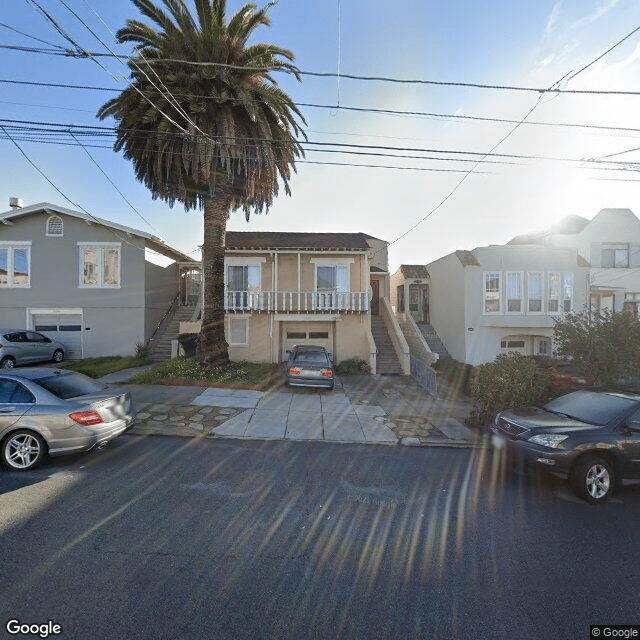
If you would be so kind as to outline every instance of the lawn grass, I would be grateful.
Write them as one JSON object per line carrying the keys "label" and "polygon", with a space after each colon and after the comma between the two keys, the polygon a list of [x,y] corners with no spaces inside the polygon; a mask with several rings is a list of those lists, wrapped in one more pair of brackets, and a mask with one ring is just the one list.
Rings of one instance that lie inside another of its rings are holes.
{"label": "lawn grass", "polygon": [[215,366],[202,364],[189,357],[179,357],[163,362],[151,370],[137,375],[131,378],[130,383],[163,384],[196,384],[204,386],[215,386],[248,387],[263,390],[269,387],[272,381],[273,375],[277,369],[277,365],[261,363],[233,362],[223,365]]}
{"label": "lawn grass", "polygon": [[64,368],[82,373],[92,378],[99,378],[107,374],[129,368],[142,366],[149,363],[148,356],[135,356],[113,356],[90,358],[85,359],[75,362],[65,363]]}

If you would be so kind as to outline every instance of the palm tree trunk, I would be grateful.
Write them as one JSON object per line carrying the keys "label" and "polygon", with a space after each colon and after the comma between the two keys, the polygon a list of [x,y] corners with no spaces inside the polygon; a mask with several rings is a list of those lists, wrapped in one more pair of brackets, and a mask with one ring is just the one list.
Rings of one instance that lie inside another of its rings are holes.
{"label": "palm tree trunk", "polygon": [[226,225],[232,198],[227,194],[218,193],[205,199],[204,206],[203,281],[203,298],[202,325],[195,357],[201,362],[211,364],[223,364],[229,362],[228,345],[225,337],[224,280],[224,264]]}

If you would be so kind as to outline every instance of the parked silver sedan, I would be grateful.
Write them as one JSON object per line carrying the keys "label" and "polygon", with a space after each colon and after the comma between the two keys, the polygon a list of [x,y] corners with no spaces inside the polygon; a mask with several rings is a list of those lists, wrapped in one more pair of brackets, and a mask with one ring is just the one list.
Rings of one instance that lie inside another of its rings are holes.
{"label": "parked silver sedan", "polygon": [[5,468],[15,471],[24,471],[32,469],[46,457],[84,451],[102,446],[128,429],[133,423],[133,409],[129,393],[115,393],[80,373],[50,368],[26,368],[13,371],[0,371],[0,461]]}
{"label": "parked silver sedan", "polygon": [[0,369],[11,369],[17,365],[45,361],[62,362],[64,358],[64,346],[60,343],[53,340],[37,332],[20,329],[0,329]]}

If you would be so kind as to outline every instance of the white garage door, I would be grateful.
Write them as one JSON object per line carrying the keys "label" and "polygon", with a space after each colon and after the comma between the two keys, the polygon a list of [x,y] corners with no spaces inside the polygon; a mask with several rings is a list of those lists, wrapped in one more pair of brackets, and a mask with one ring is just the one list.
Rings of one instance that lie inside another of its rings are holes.
{"label": "white garage door", "polygon": [[65,359],[73,360],[82,358],[82,314],[46,314],[32,313],[32,324],[34,330],[48,337],[61,343],[65,349]]}
{"label": "white garage door", "polygon": [[333,323],[327,322],[282,322],[282,344],[283,344],[282,357],[283,361],[287,359],[287,351],[296,345],[315,345],[324,347],[329,353],[333,353]]}

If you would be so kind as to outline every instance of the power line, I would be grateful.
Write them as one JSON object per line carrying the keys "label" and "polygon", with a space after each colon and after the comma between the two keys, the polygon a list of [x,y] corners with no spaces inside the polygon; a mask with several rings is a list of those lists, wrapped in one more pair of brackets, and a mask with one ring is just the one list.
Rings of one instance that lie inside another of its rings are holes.
{"label": "power line", "polygon": [[[323,109],[334,111],[340,110],[364,113],[432,118],[458,120],[464,120],[510,124],[515,124],[519,121],[513,119],[459,114],[385,109],[339,105],[296,102],[299,107]],[[611,125],[600,125],[581,123],[530,121],[525,121],[522,125],[536,126],[589,129],[607,131],[640,132],[640,127],[627,127]],[[70,89],[118,92],[122,89],[84,85],[76,85],[15,80],[9,79],[0,79],[0,83]],[[179,97],[195,97],[188,94],[175,94]],[[201,99],[215,99],[207,96],[197,96]],[[54,108],[49,105],[27,105],[31,106],[45,106],[49,108]],[[55,107],[55,108],[66,109],[65,107]]]}
{"label": "power line", "polygon": [[[556,83],[550,87],[536,87],[456,81],[444,81],[420,79],[406,79],[387,76],[370,76],[331,72],[319,72],[299,70],[299,75],[312,77],[346,79],[365,82],[376,82],[398,84],[468,88],[502,91],[524,92],[542,94],[603,95],[613,95],[636,96],[640,95],[640,91],[620,90],[573,89],[560,89],[556,87]],[[242,70],[252,70],[258,72],[273,72],[279,69],[270,69],[253,66],[232,65],[214,62],[203,62],[193,61],[176,58],[163,58],[156,60],[145,60],[144,64],[151,66],[155,64],[172,63],[179,63],[186,66],[206,66]],[[37,48],[21,47],[20,51],[54,55],[65,55],[69,57],[88,58],[101,56],[106,57],[119,57],[118,54],[110,54],[102,52],[90,52],[81,49],[77,51],[69,50],[64,53],[53,50],[49,51]],[[0,45],[0,48],[7,48],[7,45]],[[631,33],[639,31],[639,27]],[[570,77],[575,78],[577,72]]]}

